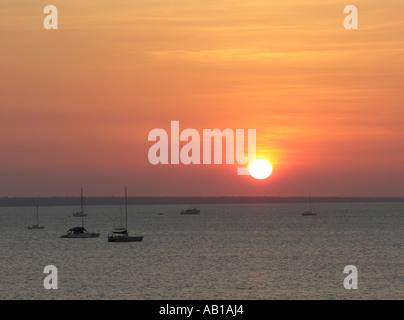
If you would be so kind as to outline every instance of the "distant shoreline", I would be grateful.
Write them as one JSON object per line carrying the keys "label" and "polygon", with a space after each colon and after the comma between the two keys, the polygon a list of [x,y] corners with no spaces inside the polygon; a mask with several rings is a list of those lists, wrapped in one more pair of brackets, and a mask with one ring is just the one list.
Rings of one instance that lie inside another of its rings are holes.
{"label": "distant shoreline", "polygon": [[[128,197],[128,204],[133,205],[175,205],[184,204],[188,205],[207,204],[238,204],[281,203],[307,203],[310,197],[250,197],[246,196],[226,197],[221,197]],[[77,206],[80,202],[80,197],[2,197],[0,200],[0,207],[37,206]],[[368,202],[372,203],[381,202],[404,202],[404,197],[312,197],[312,201],[316,203],[349,203]],[[96,205],[119,205],[123,199],[122,197],[86,197],[85,202],[87,206]]]}

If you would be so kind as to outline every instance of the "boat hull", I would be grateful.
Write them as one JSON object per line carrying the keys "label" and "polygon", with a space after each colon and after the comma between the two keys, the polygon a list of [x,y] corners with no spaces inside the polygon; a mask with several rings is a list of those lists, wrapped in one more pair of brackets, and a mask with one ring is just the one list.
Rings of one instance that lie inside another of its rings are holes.
{"label": "boat hull", "polygon": [[31,229],[44,229],[44,226],[34,225],[30,225],[32,226],[29,226],[26,228]]}
{"label": "boat hull", "polygon": [[66,234],[61,236],[61,238],[96,238],[100,236],[100,234],[98,233],[85,233],[81,234]]}
{"label": "boat hull", "polygon": [[302,216],[314,216],[317,214],[315,212],[307,211],[306,211],[302,213]]}
{"label": "boat hull", "polygon": [[73,217],[85,217],[88,215],[85,213],[73,213]]}
{"label": "boat hull", "polygon": [[119,236],[117,237],[113,236],[109,236],[108,238],[108,242],[140,242],[143,240],[143,236]]}
{"label": "boat hull", "polygon": [[180,212],[181,215],[196,215],[200,214],[200,210],[198,209],[194,209],[190,210],[185,210]]}

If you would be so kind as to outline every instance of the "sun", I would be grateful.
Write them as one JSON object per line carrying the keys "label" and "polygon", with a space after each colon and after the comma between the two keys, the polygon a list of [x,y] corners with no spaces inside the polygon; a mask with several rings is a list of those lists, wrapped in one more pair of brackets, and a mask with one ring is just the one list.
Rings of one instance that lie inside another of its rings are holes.
{"label": "sun", "polygon": [[272,171],[272,166],[267,160],[263,159],[256,159],[249,164],[248,168],[250,175],[256,179],[265,179],[271,175]]}

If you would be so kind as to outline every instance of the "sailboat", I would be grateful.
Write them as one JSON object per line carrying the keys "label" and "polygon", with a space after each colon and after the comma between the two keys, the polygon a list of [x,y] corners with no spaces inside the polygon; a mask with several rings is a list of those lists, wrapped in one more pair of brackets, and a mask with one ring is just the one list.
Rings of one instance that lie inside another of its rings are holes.
{"label": "sailboat", "polygon": [[39,210],[37,205],[37,207],[36,214],[37,212],[36,217],[37,223],[32,225],[30,225],[26,228],[31,229],[44,229],[44,226],[40,226],[39,223]]}
{"label": "sailboat", "polygon": [[83,217],[88,215],[86,214],[88,213],[84,212],[83,207],[83,191],[81,188],[81,210],[79,212],[73,213],[73,216],[76,217]]}
{"label": "sailboat", "polygon": [[[92,238],[99,237],[101,233],[97,233],[89,232],[84,228],[84,215],[81,215],[82,219],[82,226],[80,227],[75,227],[68,230],[66,234],[62,235],[61,238]],[[81,212],[83,212],[84,201],[83,200],[83,188],[81,188]]]}
{"label": "sailboat", "polygon": [[108,234],[108,242],[139,242],[143,240],[143,236],[129,236],[129,234],[127,228],[127,189],[125,186],[125,227],[116,228],[113,230],[111,235]]}
{"label": "sailboat", "polygon": [[123,231],[127,229],[126,227],[123,227],[122,222],[122,214],[123,216],[122,209],[122,203],[120,203],[120,227],[115,227],[115,229],[113,230],[118,231]]}
{"label": "sailboat", "polygon": [[314,216],[318,213],[312,211],[312,201],[311,192],[310,195],[310,209],[308,210],[306,210],[302,212],[302,216]]}

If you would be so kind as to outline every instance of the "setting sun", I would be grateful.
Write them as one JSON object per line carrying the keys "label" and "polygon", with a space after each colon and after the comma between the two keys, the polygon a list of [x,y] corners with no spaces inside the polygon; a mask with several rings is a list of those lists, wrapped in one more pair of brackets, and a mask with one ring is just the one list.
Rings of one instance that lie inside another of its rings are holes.
{"label": "setting sun", "polygon": [[253,161],[252,161],[248,168],[249,170],[250,175],[256,179],[264,179],[270,176],[272,172],[272,167],[270,163],[267,160],[263,159],[257,159]]}

